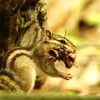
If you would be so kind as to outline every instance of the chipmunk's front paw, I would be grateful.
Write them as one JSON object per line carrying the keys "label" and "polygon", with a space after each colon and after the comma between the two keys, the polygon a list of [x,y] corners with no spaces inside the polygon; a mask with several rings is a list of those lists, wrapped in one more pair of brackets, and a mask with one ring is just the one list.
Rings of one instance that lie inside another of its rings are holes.
{"label": "chipmunk's front paw", "polygon": [[70,74],[65,74],[64,77],[64,79],[68,80],[72,78],[72,75]]}
{"label": "chipmunk's front paw", "polygon": [[70,74],[61,74],[60,77],[65,79],[68,80],[72,78],[72,75]]}

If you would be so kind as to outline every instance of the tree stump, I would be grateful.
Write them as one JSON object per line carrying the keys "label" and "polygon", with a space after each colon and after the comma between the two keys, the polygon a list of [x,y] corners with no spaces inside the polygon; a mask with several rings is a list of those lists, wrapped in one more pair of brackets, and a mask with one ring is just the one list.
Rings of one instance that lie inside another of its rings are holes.
{"label": "tree stump", "polygon": [[47,9],[45,0],[0,0],[0,61],[1,63],[2,58],[6,51],[7,51],[11,48],[19,46],[22,47],[29,46],[33,44],[31,43],[35,43],[41,40],[41,38],[45,35],[44,32],[44,31],[46,27],[47,13]]}

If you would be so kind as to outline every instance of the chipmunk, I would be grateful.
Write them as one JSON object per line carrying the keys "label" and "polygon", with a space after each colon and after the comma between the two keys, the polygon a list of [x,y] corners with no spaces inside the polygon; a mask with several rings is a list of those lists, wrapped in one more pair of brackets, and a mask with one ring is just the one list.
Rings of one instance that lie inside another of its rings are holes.
{"label": "chipmunk", "polygon": [[29,47],[15,47],[7,51],[7,52],[4,56],[2,62],[2,68],[0,72],[0,89],[8,91],[14,91],[21,90],[27,92],[31,91],[33,88],[35,84],[35,81],[37,81],[36,77],[40,78],[40,80],[44,80],[45,79],[47,75],[49,75],[53,77],[59,77],[63,78],[67,80],[71,78],[71,75],[67,73],[68,74],[58,71],[55,66],[55,63],[58,59],[60,62],[60,60],[64,62],[66,68],[71,68],[74,64],[75,66],[75,58],[76,48],[73,44],[72,42],[71,42],[67,39],[48,30],[46,30],[46,36],[44,36],[42,40],[36,43]]}

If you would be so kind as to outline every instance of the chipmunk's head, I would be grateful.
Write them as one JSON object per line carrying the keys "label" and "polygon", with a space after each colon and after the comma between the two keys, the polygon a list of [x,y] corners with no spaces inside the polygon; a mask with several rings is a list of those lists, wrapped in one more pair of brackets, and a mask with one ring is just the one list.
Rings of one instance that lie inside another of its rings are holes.
{"label": "chipmunk's head", "polygon": [[72,42],[65,38],[59,35],[53,33],[48,30],[46,30],[46,34],[49,40],[50,41],[45,42],[48,44],[45,46],[45,51],[49,54],[50,58],[49,56],[49,60],[56,61],[56,60],[60,60],[64,62],[66,68],[70,68],[74,65],[75,65],[76,52],[76,48],[73,44]]}

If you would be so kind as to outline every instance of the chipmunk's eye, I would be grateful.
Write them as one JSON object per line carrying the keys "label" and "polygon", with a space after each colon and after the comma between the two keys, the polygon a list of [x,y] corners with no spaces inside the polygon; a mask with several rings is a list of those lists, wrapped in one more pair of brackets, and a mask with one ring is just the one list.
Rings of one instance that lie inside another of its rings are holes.
{"label": "chipmunk's eye", "polygon": [[64,44],[68,43],[63,39],[61,40],[57,40],[63,44]]}

